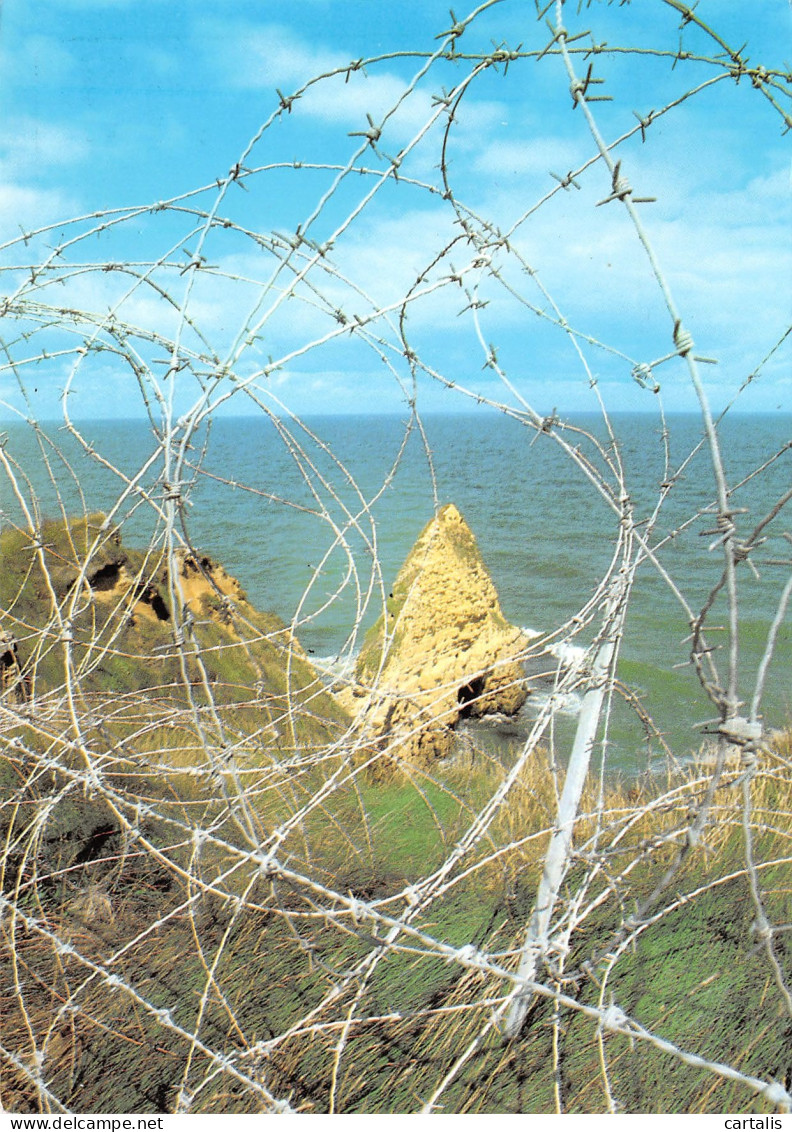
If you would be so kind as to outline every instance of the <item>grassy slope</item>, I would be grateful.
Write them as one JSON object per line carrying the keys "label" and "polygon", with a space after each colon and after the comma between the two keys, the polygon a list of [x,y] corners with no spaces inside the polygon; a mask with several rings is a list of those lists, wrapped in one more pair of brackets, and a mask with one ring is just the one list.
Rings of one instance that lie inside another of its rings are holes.
{"label": "grassy slope", "polygon": [[[188,711],[168,659],[153,670],[148,621],[115,637],[106,661],[128,695],[103,696],[99,671],[90,693],[106,711],[85,738],[90,749],[113,750],[107,780],[121,796],[152,801],[165,820],[142,819],[139,833],[164,852],[159,859],[125,836],[112,807],[100,797],[88,797],[61,771],[31,766],[30,756],[9,751],[3,769],[1,886],[21,910],[73,945],[78,955],[63,955],[11,915],[0,920],[0,1045],[29,1061],[36,1040],[50,1089],[71,1109],[112,1112],[172,1110],[185,1073],[194,1111],[257,1111],[264,1101],[228,1073],[214,1074],[206,1056],[123,991],[110,992],[77,957],[106,964],[155,1008],[168,1008],[175,1023],[262,1077],[273,1091],[306,1111],[327,1111],[339,1028],[288,1037],[256,1068],[244,1052],[304,1018],[372,947],[369,923],[316,916],[316,896],[298,887],[258,879],[241,906],[189,885],[183,868],[211,880],[220,864],[219,854],[179,845],[169,818],[236,836],[218,801],[218,786],[230,773],[204,765],[204,747],[220,737],[196,690],[198,710]],[[648,851],[573,934],[565,988],[585,1002],[611,1001],[678,1045],[789,1085],[791,1022],[780,1011],[768,964],[755,948],[736,789],[720,796],[717,819],[668,895],[700,893],[646,928],[603,983],[604,966],[583,978],[579,963],[611,945],[625,913],[647,895],[668,861],[668,847]],[[496,1033],[485,1039],[443,1098],[444,1111],[522,1112],[605,1111],[610,1096],[624,1111],[771,1111],[745,1089],[619,1035],[599,1033],[595,1023],[566,1010],[554,1035],[552,1006],[539,1001],[520,1039],[506,1046]],[[500,779],[500,768],[482,759],[376,781],[360,776],[334,791],[323,806],[307,811],[279,850],[280,859],[340,892],[382,901],[439,865]],[[335,1087],[336,1106],[343,1111],[415,1111],[490,1015],[485,999],[503,992],[502,984],[437,958],[405,951],[389,955],[376,965],[358,1004]],[[285,728],[283,654],[262,637],[271,620],[246,610],[262,640],[243,648],[231,631],[210,620],[205,643],[223,730],[231,745],[262,835],[301,809],[339,767],[341,756],[301,760],[300,753],[333,740],[345,720],[329,698],[312,687],[309,668],[296,663],[297,735]],[[417,924],[436,938],[506,954],[520,944],[538,878],[544,837],[484,862],[485,854],[553,821],[553,783],[547,768],[537,760],[479,849],[480,869],[429,907]],[[789,857],[792,787],[783,768],[760,778],[754,788],[758,861]],[[588,889],[589,901],[657,835],[683,825],[690,797],[681,788],[671,804],[650,810],[625,837],[604,838],[608,868]],[[3,609],[11,608],[17,628],[37,625],[42,580],[34,563],[21,574],[3,573]],[[46,1107],[29,1081],[5,1062],[0,1099],[7,1109],[29,1111]],[[788,865],[761,872],[768,914],[775,923],[788,922]],[[48,741],[53,724],[33,721],[17,732],[32,751],[49,751],[67,768],[74,758],[60,733]],[[343,1020],[361,986],[355,981],[315,1021]],[[615,785],[606,801],[616,824],[634,810]],[[262,672],[270,692],[265,713],[249,693]],[[775,939],[781,964],[791,967],[790,932]],[[39,678],[61,671],[42,653]],[[570,891],[583,879],[583,865],[567,879]],[[140,700],[144,677],[159,690]],[[405,905],[397,899],[381,906],[397,915]]]}
{"label": "grassy slope", "polygon": [[[170,698],[180,707],[186,702],[182,664],[175,646],[166,573],[161,556],[124,547],[118,536],[103,529],[101,515],[70,522],[45,521],[41,530],[41,551],[28,533],[6,529],[0,538],[0,627],[16,635],[23,663],[37,695],[47,695],[63,686],[66,671],[62,624],[67,619],[72,634],[71,671],[81,693],[121,696],[155,688],[163,702]],[[303,708],[302,729],[322,740],[334,724],[343,724],[347,718],[331,696],[326,695],[314,672],[299,650],[292,650],[287,632],[276,616],[255,610],[242,596],[228,614],[221,594],[213,594],[209,585],[194,613],[194,635],[182,649],[187,673],[199,706],[206,706],[210,697],[200,690],[203,679],[210,683],[213,701],[221,704],[249,702],[252,689],[258,684],[274,717],[285,709],[289,698]],[[125,597],[100,589],[99,576],[120,568],[133,583]],[[90,547],[92,552],[83,576],[95,580],[94,593],[77,583]],[[142,604],[133,604],[136,596],[143,596]],[[200,651],[202,667],[195,662]]]}
{"label": "grassy slope", "polygon": [[[107,958],[155,919],[166,919],[153,938],[143,935],[114,969],[155,1006],[167,1006],[187,1031],[193,1029],[211,963],[213,989],[200,1028],[202,1040],[215,1050],[239,1051],[284,1030],[311,1010],[371,944],[367,926],[298,919],[314,906],[296,889],[261,881],[255,895],[259,909],[234,913],[231,905],[207,896],[167,920],[166,912],[181,905],[187,891],[174,871],[133,855],[124,866],[85,863],[85,876],[40,883],[36,899],[50,921],[88,957]],[[788,1080],[791,1026],[780,1012],[767,963],[754,949],[746,877],[738,875],[663,916],[620,961],[602,992],[646,1026],[683,1047],[765,1077]],[[501,989],[497,983],[435,958],[394,953],[378,965],[356,1014],[391,1019],[353,1026],[336,1091],[337,1104],[345,1111],[414,1111],[488,1016],[487,1007],[470,1005]],[[489,782],[461,779],[450,767],[431,793],[425,781],[367,785],[364,800],[372,841],[367,847],[350,797],[341,797],[305,836],[313,845],[312,874],[369,899],[382,899],[441,859]],[[69,1021],[68,1059],[52,1059],[51,1086],[67,1103],[85,1111],[166,1111],[173,1106],[189,1046],[119,994],[91,984],[77,997],[84,1011]],[[597,1026],[581,1016],[564,1011],[558,1043],[559,1070],[554,1073],[552,1007],[539,1001],[520,1040],[507,1046],[492,1034],[444,1097],[445,1111],[553,1112],[557,1088],[566,1111],[606,1111],[607,1103]],[[603,1043],[611,1095],[625,1112],[772,1111],[767,1104],[741,1088],[638,1042],[608,1033]],[[419,922],[426,931],[458,946],[468,942],[502,952],[519,944],[537,875],[536,850],[506,859],[504,869],[490,867],[434,904]],[[320,1036],[292,1036],[267,1061],[269,1085],[308,1112],[327,1110],[337,1029]],[[57,958],[36,939],[17,932],[17,952],[41,983],[26,995],[27,1009],[43,1033],[60,1001],[85,976],[77,961]],[[691,892],[742,866],[738,829],[692,859],[676,887]],[[101,825],[99,809],[81,832],[81,806],[47,826],[44,860],[74,862]],[[613,898],[588,919],[574,942],[569,971],[596,946],[606,947],[621,922],[622,906]],[[255,1111],[261,1103],[249,1089],[220,1075],[199,1092],[194,1108],[201,1111]],[[492,836],[498,841],[511,836],[510,823],[539,817],[548,780],[541,774]],[[778,922],[786,915],[787,868],[780,867],[763,875],[769,915]],[[626,907],[648,892],[660,861],[635,871],[619,893]],[[21,1017],[10,994],[4,1012],[4,1043],[24,1041]],[[111,901],[114,917],[84,908],[87,878]],[[12,1088],[1,1099],[9,1107],[37,1107],[30,1090]],[[787,837],[767,834],[758,848],[765,859],[784,853]],[[353,986],[320,1019],[343,1018],[357,988]],[[582,1002],[599,1002],[597,981],[585,978],[575,985]],[[193,1086],[208,1065],[197,1053],[189,1076]],[[779,958],[789,968],[788,933],[778,937]],[[790,810],[790,787],[785,783],[773,805]],[[293,865],[307,865],[296,838]],[[427,795],[440,822],[428,821]],[[635,836],[639,841],[654,824],[650,820]]]}

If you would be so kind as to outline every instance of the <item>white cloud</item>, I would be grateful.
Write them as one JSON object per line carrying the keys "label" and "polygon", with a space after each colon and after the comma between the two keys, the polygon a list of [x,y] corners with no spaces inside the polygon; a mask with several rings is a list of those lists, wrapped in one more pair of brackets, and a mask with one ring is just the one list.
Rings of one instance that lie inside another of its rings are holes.
{"label": "white cloud", "polygon": [[60,41],[49,35],[33,32],[13,38],[13,51],[7,46],[10,36],[5,36],[5,43],[0,40],[0,61],[4,82],[11,86],[16,85],[28,86],[40,82],[52,85],[63,80],[74,72],[76,64],[72,54]]}
{"label": "white cloud", "polygon": [[[727,168],[723,154],[708,151],[705,177],[693,152],[670,162],[662,145],[635,143],[624,148],[625,164],[638,191],[659,197],[642,212],[656,251],[701,350],[724,357],[734,372],[754,364],[783,328],[792,257],[786,226],[788,212],[786,174],[776,167],[752,176],[737,159],[724,179],[710,165]],[[601,164],[582,176],[583,191],[560,192],[521,227],[514,241],[574,325],[644,361],[661,355],[669,345],[670,324],[642,249],[619,203],[593,207],[608,191],[609,175]],[[504,231],[553,185],[549,170],[564,176],[594,151],[584,129],[573,138],[558,117],[545,123],[519,105],[466,96],[451,135],[449,155],[454,188],[460,198]],[[341,236],[328,259],[380,309],[398,300],[456,234],[452,208],[405,185],[388,185]],[[313,86],[261,145],[268,161],[299,156],[343,162],[357,143],[345,135],[366,128],[366,112],[378,123],[406,92],[406,80],[388,67],[338,76]],[[215,71],[239,91],[291,90],[319,71],[346,65],[347,59],[281,27],[253,28],[217,21],[201,25]],[[213,264],[250,282],[200,272],[196,278],[189,312],[222,355],[269,277],[274,262],[267,255],[229,252],[234,239],[213,231],[207,255]],[[250,226],[290,228],[313,207],[332,180],[303,170],[294,179],[250,180],[248,195],[232,189],[222,208],[247,210]],[[409,329],[439,366],[458,363],[462,330],[474,347],[468,363],[479,371],[483,360],[466,319],[455,317],[466,301],[462,290],[453,285],[410,308]],[[497,343],[519,340],[531,373],[545,362],[555,364],[554,346],[568,346],[561,330],[538,333],[535,317],[491,282],[483,294],[491,301],[482,316],[486,335]],[[41,165],[62,166],[86,156],[79,132],[30,120],[4,143],[8,170],[33,174]],[[277,358],[335,328],[332,313],[309,305],[305,288],[264,326],[262,341],[249,352],[264,363],[271,352]],[[414,90],[387,127],[378,148],[392,154],[437,112],[429,91]],[[8,184],[0,193],[4,216],[21,217],[60,217],[71,212],[60,195]],[[142,287],[124,303],[123,316],[137,326],[174,334],[179,318],[173,310]],[[129,283],[116,276],[99,274],[73,282],[63,294],[72,305],[102,312]],[[329,303],[349,315],[370,313],[369,303],[341,279],[324,273],[321,260],[310,277]],[[364,198],[374,179],[349,176],[320,218],[321,239]],[[438,138],[434,135],[402,169],[437,183]],[[547,305],[533,281],[514,266],[507,278],[540,307]],[[448,257],[458,270],[471,262],[476,249],[462,244]],[[140,240],[141,258],[158,254],[155,230]],[[370,329],[398,345],[398,334],[382,318]],[[161,276],[179,297],[185,284],[174,270]],[[121,260],[137,253],[128,234],[117,245]],[[164,74],[171,58],[166,52],[154,60]],[[309,392],[318,399],[324,392],[317,377]],[[447,273],[451,266],[442,259],[434,275]],[[365,163],[376,167],[378,156],[369,150]],[[297,360],[310,369],[314,356]],[[19,138],[36,135],[35,145]]]}
{"label": "white cloud", "polygon": [[[651,243],[677,303],[704,353],[725,354],[742,362],[772,344],[788,320],[788,281],[792,274],[792,244],[786,171],[772,168],[760,176],[751,176],[742,167],[732,166],[730,179],[708,178],[697,184],[691,167],[680,174],[674,167],[643,159],[639,178],[632,175],[634,161],[624,161],[631,180],[659,199],[656,204],[643,206],[640,213]],[[595,204],[607,191],[607,174],[600,168],[581,178],[582,191],[560,192],[519,229],[514,242],[575,326],[641,357],[658,333],[667,342],[670,328],[661,293],[628,216],[617,202],[596,209]],[[492,177],[482,188],[476,205],[484,216],[516,217],[537,198],[519,184]],[[526,142],[526,151],[492,146],[482,153],[482,164],[490,169],[509,161],[527,173],[547,166],[552,155],[546,151],[535,161]],[[532,290],[528,281],[512,276],[526,295]],[[534,301],[544,306],[538,290],[533,290]]]}
{"label": "white cloud", "polygon": [[[74,214],[76,207],[75,200],[60,190],[0,182],[0,241],[4,242],[21,237],[21,234],[56,222]],[[29,250],[17,254],[15,258],[34,261]]]}
{"label": "white cloud", "polygon": [[[237,90],[272,91],[279,87],[286,96],[313,79],[326,76],[311,85],[293,105],[292,113],[296,119],[307,117],[320,122],[333,123],[363,131],[368,130],[367,113],[378,126],[386,114],[391,114],[381,145],[387,150],[390,139],[401,142],[418,132],[433,117],[444,119],[426,86],[417,88],[404,99],[409,83],[405,76],[384,68],[348,69],[355,61],[351,56],[298,37],[292,29],[277,24],[250,26],[206,21],[199,25],[200,41],[211,46],[211,64],[229,86]],[[455,138],[486,128],[503,115],[502,103],[471,98],[466,101],[461,127],[454,131]]]}
{"label": "white cloud", "polygon": [[250,90],[272,89],[276,86],[299,86],[314,76],[346,65],[351,60],[338,52],[312,46],[300,40],[290,28],[276,24],[260,25],[249,25],[212,19],[203,21],[197,28],[198,37],[205,45],[216,67],[232,87]]}
{"label": "white cloud", "polygon": [[[418,206],[419,196],[400,196],[404,189],[394,186],[393,193],[363,213],[325,260],[319,260],[309,276],[328,306],[303,286],[260,329],[260,338],[239,362],[243,373],[303,349],[287,371],[299,366],[300,382],[274,375],[272,388],[320,403],[325,395],[337,406],[346,395],[335,379],[332,389],[322,384],[321,371],[343,372],[337,363],[349,361],[350,374],[381,366],[375,352],[339,327],[332,314],[335,307],[351,318],[398,302],[439,252],[460,232],[449,205]],[[591,188],[579,193],[561,194],[521,229],[516,242],[575,328],[605,341],[639,360],[652,360],[670,349],[670,322],[646,258],[621,208],[594,209]],[[722,358],[718,381],[740,383],[783,329],[786,290],[776,282],[792,274],[792,259],[769,228],[747,225],[730,236],[714,215],[707,224],[686,218],[647,220],[652,241],[700,350]],[[476,251],[463,240],[433,268],[432,279],[462,270],[468,285],[483,277],[481,322],[485,340],[495,343],[508,373],[524,381],[578,369],[564,332],[535,317],[478,269],[467,273]],[[219,271],[197,273],[188,312],[222,357],[270,280],[275,260],[258,252],[224,251],[224,232],[218,232],[209,256]],[[457,317],[468,301],[464,289],[453,283],[409,307],[407,326],[411,344],[434,366],[454,379],[465,371],[480,383],[492,379],[482,368],[487,354],[474,336],[470,314]],[[127,276],[99,271],[38,292],[43,301],[104,312],[131,286]],[[126,299],[118,317],[129,323],[170,337],[177,331],[179,313],[143,285]],[[367,332],[386,340],[385,353],[403,370],[396,313],[368,324]],[[495,255],[509,282],[531,301],[550,310],[535,284],[501,252]],[[492,187],[484,193],[484,213],[497,219],[525,202],[518,192]],[[583,345],[593,368],[623,372],[628,386],[630,366]],[[179,302],[187,281],[173,268],[158,277]],[[754,185],[745,200],[775,201],[779,184]],[[278,288],[293,279],[287,271],[269,293],[254,321],[277,300]],[[332,346],[311,345],[328,332],[339,332]],[[197,346],[191,331],[185,331],[184,343]],[[338,268],[338,276],[325,271],[326,262]],[[665,384],[670,366],[657,375]],[[397,203],[414,199],[415,207]]]}
{"label": "white cloud", "polygon": [[548,176],[550,169],[562,177],[581,163],[582,157],[580,146],[567,138],[537,135],[518,140],[512,136],[486,144],[479,149],[473,163],[474,172],[496,179],[537,174],[548,178],[547,188],[552,187],[553,182]]}
{"label": "white cloud", "polygon": [[16,116],[11,122],[7,121],[0,129],[0,172],[5,176],[37,176],[53,168],[74,164],[84,159],[89,151],[89,145],[83,133],[67,125],[57,125],[26,116]]}

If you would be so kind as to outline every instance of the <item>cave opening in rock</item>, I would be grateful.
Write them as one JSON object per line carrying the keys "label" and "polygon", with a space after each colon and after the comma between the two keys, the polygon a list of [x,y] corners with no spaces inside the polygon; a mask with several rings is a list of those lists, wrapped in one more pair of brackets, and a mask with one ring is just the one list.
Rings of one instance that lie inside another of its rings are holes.
{"label": "cave opening in rock", "polygon": [[460,687],[458,691],[457,698],[460,705],[460,711],[459,715],[461,719],[469,718],[475,712],[478,699],[484,693],[485,679],[482,675],[474,678],[468,683]]}
{"label": "cave opening in rock", "polygon": [[166,604],[156,587],[150,585],[139,588],[136,592],[136,600],[140,601],[149,606],[160,621],[166,621],[170,620],[170,613]]}
{"label": "cave opening in rock", "polygon": [[90,584],[93,589],[101,592],[113,589],[118,582],[120,574],[120,567],[118,563],[112,562],[99,568],[90,578]]}

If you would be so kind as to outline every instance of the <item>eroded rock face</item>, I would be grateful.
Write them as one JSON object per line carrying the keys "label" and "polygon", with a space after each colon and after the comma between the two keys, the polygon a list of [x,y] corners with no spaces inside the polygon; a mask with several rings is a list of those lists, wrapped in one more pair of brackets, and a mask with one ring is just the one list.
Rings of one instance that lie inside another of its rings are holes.
{"label": "eroded rock face", "polygon": [[184,601],[188,603],[199,603],[214,596],[227,596],[236,601],[245,600],[245,595],[238,581],[227,573],[223,567],[203,555],[200,560],[183,550],[177,551],[176,558],[179,583]]}
{"label": "eroded rock face", "polygon": [[503,618],[497,594],[470,529],[454,504],[444,506],[422,532],[397,577],[388,604],[387,625],[383,617],[367,635],[356,669],[356,684],[347,704],[360,715],[361,727],[390,752],[413,761],[425,762],[449,753],[453,729],[460,718],[496,712],[514,714],[528,694],[519,655],[527,643],[525,635]]}
{"label": "eroded rock face", "polygon": [[[117,553],[88,575],[86,580],[95,598],[105,603],[122,601],[130,596],[133,600],[132,614],[151,621],[165,622],[172,620],[169,605],[168,569],[160,566],[151,580],[141,581],[132,574],[127,554],[119,544]],[[236,602],[245,601],[245,595],[238,581],[227,573],[223,567],[204,556],[198,558],[181,548],[174,555],[175,582],[185,607],[195,613],[203,611],[217,621],[228,621],[223,615],[223,599],[227,597]]]}
{"label": "eroded rock face", "polygon": [[248,727],[256,740],[251,757],[269,759],[269,750],[291,753],[323,746],[345,732],[350,722],[346,711],[328,691],[291,630],[274,614],[259,611],[248,601],[241,584],[218,563],[195,551],[180,548],[169,558],[163,550],[125,547],[119,532],[108,531],[104,515],[97,513],[68,520],[44,520],[38,532],[10,528],[0,531],[0,693],[4,707],[15,702],[36,708],[38,699],[64,684],[64,654],[52,629],[62,622],[69,633],[69,669],[80,693],[96,697],[96,705],[124,694],[131,708],[149,699],[149,689],[157,689],[150,710],[155,713],[161,703],[167,721],[171,711],[210,701],[213,709],[230,712],[241,734]]}

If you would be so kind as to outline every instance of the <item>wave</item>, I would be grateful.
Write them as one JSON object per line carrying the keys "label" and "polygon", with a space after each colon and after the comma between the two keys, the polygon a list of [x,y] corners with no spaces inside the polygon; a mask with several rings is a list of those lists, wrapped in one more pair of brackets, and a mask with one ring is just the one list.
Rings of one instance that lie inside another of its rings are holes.
{"label": "wave", "polygon": [[[586,654],[587,650],[584,646],[572,644],[571,642],[562,640],[551,643],[547,646],[545,651],[554,657],[564,668],[575,670],[580,666]],[[521,631],[531,640],[542,636],[540,632],[529,627],[521,627]]]}
{"label": "wave", "polygon": [[331,684],[339,680],[347,682],[353,675],[359,654],[359,650],[341,655],[336,654],[319,657],[312,655],[309,658],[312,665],[326,683]]}
{"label": "wave", "polygon": [[537,690],[533,689],[526,703],[525,708],[533,718],[553,699],[556,712],[562,716],[573,718],[579,715],[583,701],[582,696],[575,692],[560,693],[549,690]]}

